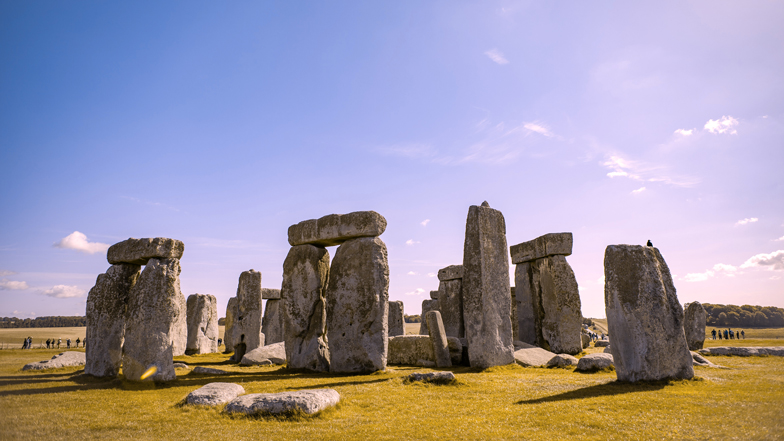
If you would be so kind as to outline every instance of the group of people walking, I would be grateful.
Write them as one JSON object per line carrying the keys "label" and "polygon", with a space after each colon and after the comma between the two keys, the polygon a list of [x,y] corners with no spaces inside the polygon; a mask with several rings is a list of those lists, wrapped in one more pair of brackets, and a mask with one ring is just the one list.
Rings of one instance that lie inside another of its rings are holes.
{"label": "group of people walking", "polygon": [[[52,338],[45,341],[47,349],[53,349],[55,348],[60,349],[63,342],[61,338],[56,339]],[[23,340],[23,344],[22,349],[32,349],[33,340],[32,337],[28,337]],[[78,348],[81,342],[83,348],[87,346],[87,341],[86,336],[82,341],[78,336],[75,342],[75,347]],[[65,342],[66,349],[70,349],[72,341],[68,337]]]}
{"label": "group of people walking", "polygon": [[741,338],[745,339],[745,332],[742,330],[738,331],[734,331],[731,329],[727,329],[721,330],[713,329],[711,332],[712,339],[715,340],[717,339],[717,335],[719,340],[726,339],[724,340],[733,339],[741,339]]}

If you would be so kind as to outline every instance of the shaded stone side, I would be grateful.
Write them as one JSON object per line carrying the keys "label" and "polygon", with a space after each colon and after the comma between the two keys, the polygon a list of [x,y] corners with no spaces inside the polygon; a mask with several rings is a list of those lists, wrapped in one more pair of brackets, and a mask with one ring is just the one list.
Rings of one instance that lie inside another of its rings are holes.
{"label": "shaded stone side", "polygon": [[707,314],[701,303],[695,301],[687,305],[684,312],[684,330],[688,348],[692,351],[696,351],[703,348],[704,344],[707,319]]}
{"label": "shaded stone side", "polygon": [[141,381],[142,374],[154,365],[158,372],[146,380],[165,381],[175,380],[175,376],[172,357],[184,353],[187,333],[186,318],[186,301],[180,290],[179,275],[181,270],[178,259],[153,259],[149,260],[137,281],[130,291],[123,354],[123,373],[126,379],[133,381]]}
{"label": "shaded stone side", "polygon": [[451,367],[451,361],[447,338],[443,325],[439,311],[429,311],[425,316],[430,334],[429,334],[435,357],[436,367]]}
{"label": "shaded stone side", "polygon": [[466,337],[465,336],[463,309],[462,279],[459,278],[442,281],[440,282],[439,291],[438,306],[445,330],[447,336],[462,338]]}
{"label": "shaded stone side", "polygon": [[404,306],[403,301],[390,301],[388,304],[388,336],[405,335]]}
{"label": "shaded stone side", "polygon": [[231,353],[236,343],[234,336],[236,317],[238,313],[238,305],[236,297],[232,297],[228,300],[226,312],[223,341],[225,348],[224,353]]}
{"label": "shaded stone side", "polygon": [[286,355],[289,368],[325,372],[329,370],[329,361],[330,357],[326,331],[326,290],[329,273],[329,252],[324,248],[308,245],[299,245],[291,248],[283,264],[283,279],[281,291],[283,326]]}
{"label": "shaded stone side", "polygon": [[427,312],[433,310],[438,310],[439,306],[439,303],[437,299],[426,299],[422,302],[420,318],[421,319],[420,326],[419,335],[429,335],[428,329],[427,322],[424,318]]}
{"label": "shaded stone side", "polygon": [[132,264],[114,264],[105,273],[98,276],[95,285],[89,292],[86,304],[86,337],[90,343],[86,349],[86,356],[85,373],[98,377],[114,377],[118,375],[122,362],[122,349],[125,331],[127,307],[131,288],[135,285],[140,273],[140,266]]}
{"label": "shaded stone side", "polygon": [[566,256],[571,255],[572,251],[573,238],[572,233],[548,233],[533,240],[510,247],[510,251],[512,263],[516,264],[528,262],[554,255],[561,255]]}
{"label": "shaded stone side", "polygon": [[282,313],[280,309],[281,301],[272,299],[266,301],[262,323],[262,332],[265,337],[265,345],[283,342],[284,340]]}
{"label": "shaded stone side", "polygon": [[534,298],[534,293],[532,280],[533,276],[530,262],[515,265],[515,298],[518,327],[517,340],[533,345],[538,345],[541,333],[536,330],[541,328],[541,323],[537,328],[537,319],[540,318],[538,297]]}
{"label": "shaded stone side", "polygon": [[582,319],[581,308],[578,286],[574,273],[563,255],[555,255],[534,261],[539,273],[539,292],[543,314],[541,321],[541,334],[550,351],[557,353],[562,353],[575,355],[582,351],[582,344],[580,335]]}
{"label": "shaded stone side", "polygon": [[472,367],[486,368],[493,366],[510,364],[514,362],[512,339],[512,327],[510,318],[511,304],[509,276],[509,261],[504,218],[500,211],[492,209],[486,202],[479,206],[471,206],[467,215],[463,265],[464,273],[462,281],[465,333],[468,344],[469,359]]}
{"label": "shaded stone side", "polygon": [[605,301],[609,335],[612,340],[610,347],[619,381],[652,381],[666,379],[690,379],[694,375],[692,358],[687,345],[683,327],[683,309],[678,301],[676,291],[668,268],[657,248],[631,245],[609,245],[605,252]]}
{"label": "shaded stone side", "polygon": [[463,278],[464,270],[462,265],[452,265],[441,269],[440,268],[437,274],[439,281],[445,281],[459,279]]}
{"label": "shaded stone side", "polygon": [[387,358],[387,309],[389,278],[389,270],[386,244],[378,237],[352,239],[343,243],[337,250],[331,266],[326,298],[327,302],[327,330],[330,352],[330,372],[370,372],[385,369]]}
{"label": "shaded stone side", "polygon": [[517,318],[517,312],[516,289],[515,285],[510,287],[511,301],[511,308],[510,317],[512,325],[512,331],[513,341],[518,340],[519,328],[518,329],[519,324]]}
{"label": "shaded stone side", "polygon": [[247,271],[242,272],[239,278],[237,294],[238,303],[237,314],[235,317],[234,332],[233,338],[235,346],[241,343],[245,343],[245,351],[248,352],[259,347],[264,345],[264,339],[262,336],[262,289],[261,284],[262,276],[260,272],[251,269]]}
{"label": "shaded stone side", "polygon": [[186,354],[198,354],[213,353],[218,351],[218,346],[217,341],[219,333],[217,311],[217,302],[216,297],[208,294],[193,294],[187,298],[186,304],[187,312],[187,337]]}

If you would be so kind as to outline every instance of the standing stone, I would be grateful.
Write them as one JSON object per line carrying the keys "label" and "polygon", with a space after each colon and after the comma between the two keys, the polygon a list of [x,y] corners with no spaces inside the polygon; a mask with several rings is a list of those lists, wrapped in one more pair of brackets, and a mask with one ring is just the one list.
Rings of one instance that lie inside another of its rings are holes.
{"label": "standing stone", "polygon": [[425,318],[428,323],[429,334],[435,355],[436,367],[452,367],[447,338],[441,318],[441,315],[439,311],[430,311],[426,314]]}
{"label": "standing stone", "polygon": [[468,343],[469,360],[472,367],[487,368],[493,366],[510,364],[514,362],[512,339],[512,329],[510,317],[511,305],[509,275],[509,261],[507,247],[505,223],[502,213],[489,207],[484,201],[481,206],[470,206],[467,218],[464,253],[462,288],[463,292],[465,332]]}
{"label": "standing stone", "polygon": [[269,299],[266,302],[262,324],[262,331],[265,336],[265,345],[283,342],[284,338],[282,314],[280,310],[280,300]]}
{"label": "standing stone", "polygon": [[453,265],[437,271],[440,283],[439,288],[438,309],[441,314],[446,334],[453,337],[464,338],[465,334],[463,310],[463,300],[462,285],[463,269],[462,265]]}
{"label": "standing stone", "polygon": [[690,351],[696,351],[703,348],[705,337],[705,333],[707,318],[707,314],[701,303],[695,301],[687,305],[684,315],[684,328],[687,344]]}
{"label": "standing stone", "polygon": [[618,381],[653,381],[665,379],[690,379],[694,375],[692,358],[687,345],[683,327],[683,310],[677,298],[676,291],[668,268],[658,249],[653,247],[629,245],[609,245],[605,253],[605,303],[609,333],[612,337],[611,352],[614,360]]}
{"label": "standing stone", "polygon": [[223,340],[225,347],[224,353],[231,353],[236,343],[234,336],[236,318],[238,314],[238,308],[237,297],[231,297],[227,304]]}
{"label": "standing stone", "polygon": [[541,322],[542,347],[556,353],[577,354],[582,351],[582,342],[580,337],[582,318],[578,285],[573,271],[563,255],[555,255],[536,260],[532,266],[538,274],[533,278],[539,282],[536,287],[541,304],[542,317]]}
{"label": "standing stone", "polygon": [[187,335],[186,312],[186,301],[180,290],[179,276],[181,269],[178,259],[161,259],[151,258],[130,292],[123,355],[123,373],[126,379],[139,382],[143,373],[154,365],[158,372],[147,380],[169,381],[176,379],[172,357],[184,354]]}
{"label": "standing stone", "polygon": [[218,351],[217,339],[219,334],[217,311],[217,302],[216,297],[208,294],[193,294],[187,298],[187,336],[186,355],[197,354],[213,353]]}
{"label": "standing stone", "polygon": [[86,337],[90,343],[86,349],[86,358],[85,373],[98,377],[116,377],[122,364],[122,347],[124,339],[127,307],[129,300],[129,293],[140,275],[140,266],[132,264],[114,264],[105,273],[98,276],[95,285],[89,292],[86,305]]}
{"label": "standing stone", "polygon": [[245,342],[245,353],[264,345],[264,339],[262,336],[262,291],[261,282],[262,276],[260,272],[252,269],[241,273],[239,280],[237,294],[238,303],[237,314],[235,318],[233,341],[235,346]]}
{"label": "standing stone", "polygon": [[537,345],[538,336],[541,333],[537,331],[537,318],[541,316],[539,312],[540,306],[539,298],[534,296],[531,280],[532,276],[531,263],[528,262],[515,265],[515,296],[518,327],[517,340],[533,345]]}
{"label": "standing stone", "polygon": [[419,335],[429,335],[427,323],[425,319],[425,314],[429,311],[434,310],[438,310],[439,305],[438,300],[430,299],[425,299],[422,303],[420,318],[420,326]]}
{"label": "standing stone", "polygon": [[385,369],[387,360],[387,309],[389,278],[389,270],[386,244],[379,238],[369,238],[363,237],[346,241],[338,248],[332,263],[327,292],[327,331],[330,353],[330,372],[370,372]]}
{"label": "standing stone", "polygon": [[403,301],[390,301],[388,304],[388,336],[392,336],[405,335],[404,306]]}
{"label": "standing stone", "polygon": [[511,301],[511,310],[510,317],[512,325],[512,331],[513,341],[517,340],[519,332],[517,316],[516,288],[515,286],[510,287]]}
{"label": "standing stone", "polygon": [[326,288],[329,275],[329,253],[325,248],[309,245],[299,245],[291,248],[283,264],[283,280],[281,289],[283,325],[286,355],[289,368],[324,372],[329,371],[329,362],[330,356],[326,333]]}

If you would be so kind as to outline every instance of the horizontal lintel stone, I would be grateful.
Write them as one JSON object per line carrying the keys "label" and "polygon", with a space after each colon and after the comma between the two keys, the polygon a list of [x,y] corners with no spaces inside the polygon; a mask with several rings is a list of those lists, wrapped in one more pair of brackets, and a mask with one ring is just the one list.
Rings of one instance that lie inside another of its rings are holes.
{"label": "horizontal lintel stone", "polygon": [[444,281],[458,279],[462,279],[464,274],[463,269],[463,265],[452,265],[447,267],[443,268],[438,271],[438,277],[439,281]]}
{"label": "horizontal lintel stone", "polygon": [[533,240],[521,243],[510,247],[511,260],[513,264],[519,264],[554,255],[563,255],[567,256],[572,254],[573,238],[572,233],[569,232],[565,233],[548,233]]}
{"label": "horizontal lintel stone", "polygon": [[107,259],[110,264],[129,263],[127,264],[146,265],[149,259],[153,258],[164,259],[172,258],[179,259],[183,256],[184,246],[183,242],[178,240],[167,238],[157,237],[159,238],[143,238],[141,239],[131,238],[113,245],[107,250]]}
{"label": "horizontal lintel stone", "polygon": [[288,228],[288,238],[290,245],[294,246],[308,244],[324,247],[338,245],[352,238],[380,236],[386,230],[387,220],[381,215],[374,211],[359,211],[341,215],[333,214],[317,219],[305,220]]}

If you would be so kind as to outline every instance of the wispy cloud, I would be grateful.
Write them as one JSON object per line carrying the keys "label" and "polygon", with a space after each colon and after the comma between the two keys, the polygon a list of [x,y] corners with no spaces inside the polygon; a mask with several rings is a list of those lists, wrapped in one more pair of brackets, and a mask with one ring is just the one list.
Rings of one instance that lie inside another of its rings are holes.
{"label": "wispy cloud", "polygon": [[695,129],[688,129],[690,130],[682,129],[676,129],[674,133],[681,136],[687,137],[692,135]]}
{"label": "wispy cloud", "polygon": [[756,222],[760,219],[756,218],[746,218],[741,220],[740,220],[735,223],[735,226],[740,226],[745,225]]}
{"label": "wispy cloud", "polygon": [[0,277],[3,277],[17,274],[17,272],[12,271],[8,270],[4,270],[0,269]]}
{"label": "wispy cloud", "polygon": [[508,64],[509,62],[504,56],[498,49],[494,48],[485,52],[485,55],[497,64],[502,65]]}
{"label": "wispy cloud", "polygon": [[416,288],[415,290],[410,292],[406,292],[405,295],[410,296],[420,295],[426,292],[425,291],[425,290],[421,288]]}
{"label": "wispy cloud", "polygon": [[101,252],[105,252],[109,248],[109,244],[97,242],[91,242],[88,240],[86,235],[78,231],[75,231],[54,244],[54,247],[66,249],[71,249],[89,254],[93,254]]}
{"label": "wispy cloud", "polygon": [[604,275],[597,279],[597,283],[601,285],[604,285],[605,283],[605,277]]}
{"label": "wispy cloud", "polygon": [[544,136],[551,137],[555,136],[547,127],[539,123],[535,122],[523,123],[523,128],[531,132],[537,133]]}
{"label": "wispy cloud", "polygon": [[42,290],[41,294],[51,297],[58,298],[69,298],[80,297],[84,295],[86,291],[75,286],[58,285],[46,290]]}
{"label": "wispy cloud", "polygon": [[436,277],[437,275],[437,273],[428,273],[427,276],[430,277]]}
{"label": "wispy cloud", "polygon": [[645,191],[646,189],[646,187],[641,187],[641,188],[634,190],[630,193],[635,194],[639,194]]}
{"label": "wispy cloud", "polygon": [[25,290],[29,288],[28,284],[24,281],[12,281],[5,279],[0,279],[0,290]]}
{"label": "wispy cloud", "polygon": [[723,116],[715,121],[711,119],[704,125],[704,129],[711,133],[716,134],[737,134],[735,127],[739,125],[739,121],[731,116]]}
{"label": "wispy cloud", "polygon": [[409,275],[417,275],[419,274],[413,271],[410,271],[406,274]]}
{"label": "wispy cloud", "polygon": [[784,236],[781,237],[775,240],[776,241],[784,241]]}
{"label": "wispy cloud", "polygon": [[734,277],[737,268],[733,266],[728,264],[719,263],[715,265],[714,264],[713,268],[701,273],[690,273],[685,276],[684,280],[688,282],[700,282],[705,281],[714,276],[721,274],[725,275],[729,277]]}
{"label": "wispy cloud", "polygon": [[767,254],[763,253],[753,256],[741,265],[741,268],[752,268],[756,267],[769,268],[773,270],[784,270],[784,250],[778,250]]}
{"label": "wispy cloud", "polygon": [[631,160],[623,157],[618,154],[611,154],[600,164],[606,168],[612,170],[606,174],[611,178],[622,177],[638,181],[647,182],[660,182],[677,187],[691,187],[700,182],[699,179],[688,176],[678,176],[669,173],[669,168],[665,166],[651,164],[640,161]]}
{"label": "wispy cloud", "polygon": [[420,223],[421,225],[425,227],[429,224],[430,220],[431,219],[426,219]]}
{"label": "wispy cloud", "polygon": [[410,246],[415,244],[419,244],[421,242],[417,241],[412,240],[414,239],[410,239],[406,241],[406,245]]}

